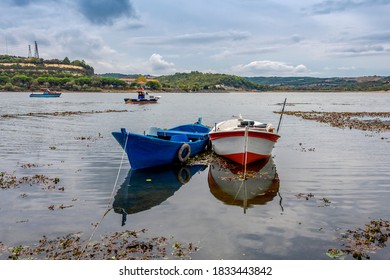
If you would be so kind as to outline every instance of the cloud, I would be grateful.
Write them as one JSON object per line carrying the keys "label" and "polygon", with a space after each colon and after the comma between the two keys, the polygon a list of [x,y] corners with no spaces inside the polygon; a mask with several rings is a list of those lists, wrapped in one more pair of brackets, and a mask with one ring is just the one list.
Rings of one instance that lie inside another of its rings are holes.
{"label": "cloud", "polygon": [[306,38],[299,35],[295,34],[270,40],[264,40],[260,47],[256,44],[249,43],[245,44],[238,44],[233,47],[229,45],[218,53],[211,56],[213,58],[217,60],[227,59],[228,58],[240,56],[246,56],[263,55],[269,53],[274,53],[285,49],[288,47],[295,45],[303,44]]}
{"label": "cloud", "polygon": [[390,31],[386,30],[387,31],[379,32],[372,32],[372,33],[354,38],[354,40],[370,42],[383,42],[387,43],[390,42]]}
{"label": "cloud", "polygon": [[60,49],[65,53],[77,54],[78,57],[88,59],[95,59],[111,55],[115,52],[112,50],[110,51],[106,49],[105,43],[103,39],[95,35],[90,34],[86,31],[81,30],[69,29],[70,30],[65,30],[54,35],[55,41],[60,48],[56,49],[52,45],[54,53]]}
{"label": "cloud", "polygon": [[148,45],[152,44],[167,45],[178,45],[176,44],[185,45],[206,45],[226,41],[237,41],[246,39],[250,37],[250,33],[246,32],[236,31],[219,31],[221,32],[200,33],[196,33],[182,34],[174,36],[170,36],[166,37],[162,36],[156,36],[138,37],[129,39],[131,45],[137,44],[138,45]]}
{"label": "cloud", "polygon": [[323,1],[319,3],[315,4],[311,6],[311,12],[314,14],[329,14],[335,12],[340,12],[357,8],[362,7],[369,7],[381,5],[386,5],[390,4],[390,0],[370,0],[356,1],[346,0],[338,1],[326,0],[328,1]]}
{"label": "cloud", "polygon": [[231,48],[221,51],[221,52],[211,56],[213,58],[217,60],[221,60],[232,57],[236,56],[255,55],[270,53],[275,51],[278,49],[275,47],[264,47],[262,48],[257,48],[231,49]]}
{"label": "cloud", "polygon": [[219,41],[237,41],[245,39],[246,39],[251,36],[248,32],[230,31],[220,31],[222,32],[206,33],[202,33],[186,34],[173,37],[174,40],[178,42],[185,43],[211,43]]}
{"label": "cloud", "polygon": [[309,72],[306,66],[302,64],[295,66],[293,66],[283,62],[275,61],[264,60],[262,61],[253,61],[248,64],[244,65],[238,65],[233,67],[232,70],[235,73],[240,73],[247,76],[254,75],[264,75],[279,76],[294,75],[298,75],[303,74]]}
{"label": "cloud", "polygon": [[340,56],[347,56],[351,57],[364,56],[378,55],[387,54],[390,52],[390,49],[380,45],[368,45],[364,46],[354,46],[335,49],[331,50],[332,54]]}
{"label": "cloud", "polygon": [[[389,69],[386,58],[390,55],[390,16],[390,0],[318,0],[306,3],[296,0],[258,1],[254,0],[208,1],[182,1],[176,0],[162,1],[118,0],[0,0],[0,10],[4,12],[0,18],[0,54],[27,56],[28,46],[38,42],[40,56],[47,59],[54,58],[84,59],[99,73],[109,72],[146,73],[158,72],[167,73],[208,69],[214,72],[251,75],[317,75],[325,66],[332,67],[330,74],[321,71],[320,75],[337,75],[339,65],[356,65],[356,75],[360,72],[366,74],[370,71],[388,76]],[[225,16],[234,13],[234,18]]]}
{"label": "cloud", "polygon": [[315,14],[328,14],[334,12],[338,12],[346,10],[350,8],[353,8],[360,4],[350,1],[324,1],[317,4],[314,4],[311,8],[312,13]]}
{"label": "cloud", "polygon": [[176,71],[174,67],[174,63],[169,62],[163,59],[163,57],[159,54],[153,53],[149,59],[149,64],[151,68],[151,69],[154,73],[158,72],[156,73],[162,74],[160,73],[174,72]]}
{"label": "cloud", "polygon": [[356,70],[356,67],[354,66],[340,66],[342,67],[338,67],[337,70],[345,71],[349,71],[353,70],[352,71]]}
{"label": "cloud", "polygon": [[127,18],[135,17],[135,10],[132,4],[129,0],[114,0],[116,1],[108,0],[80,0],[78,3],[79,10],[91,23],[101,25],[109,25],[118,19],[124,17],[129,17]]}
{"label": "cloud", "polygon": [[30,4],[30,0],[11,0],[11,3],[15,4],[17,6],[26,6]]}

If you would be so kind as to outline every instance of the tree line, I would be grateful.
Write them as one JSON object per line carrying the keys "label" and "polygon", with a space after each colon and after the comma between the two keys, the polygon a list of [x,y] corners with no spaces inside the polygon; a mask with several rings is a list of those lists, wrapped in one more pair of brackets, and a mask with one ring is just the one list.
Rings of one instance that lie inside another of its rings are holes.
{"label": "tree line", "polygon": [[83,75],[77,76],[64,72],[55,74],[30,75],[25,73],[14,73],[10,76],[9,73],[0,72],[0,90],[9,91],[18,91],[37,90],[44,87],[56,90],[83,91],[100,91],[104,89],[124,90],[130,88],[126,82],[118,79],[101,77],[96,75],[92,76]]}
{"label": "tree line", "polygon": [[207,91],[240,90],[249,91],[253,90],[260,91],[264,91],[269,90],[269,87],[266,85],[253,82],[245,78],[233,75],[210,73],[202,73],[197,71],[193,71],[189,73],[177,73],[173,75],[161,76],[157,78],[161,83],[163,88],[167,90],[173,90],[177,89],[179,90],[195,92],[202,91]]}
{"label": "tree line", "polygon": [[354,78],[326,78],[304,77],[243,77],[232,75],[213,73],[205,73],[194,71],[187,73],[177,73],[170,75],[155,77],[148,75],[134,74],[130,75],[115,73],[108,73],[100,75],[94,74],[94,69],[83,60],[76,60],[72,61],[66,57],[62,60],[56,59],[45,60],[41,58],[30,58],[0,55],[0,91],[20,91],[37,90],[44,87],[54,90],[81,91],[111,91],[131,90],[141,86],[154,90],[189,92],[220,91],[371,91],[390,90],[390,77],[382,77],[378,76]]}
{"label": "tree line", "polygon": [[[138,87],[137,81],[129,83],[116,77],[104,76],[94,74],[94,69],[82,60],[76,60],[72,61],[66,57],[62,60],[56,59],[45,60],[41,58],[28,58],[4,55],[0,55],[0,90],[5,91],[33,91],[42,88],[49,88],[53,90],[84,91],[121,90],[128,90]],[[159,90],[161,86],[158,81],[145,81],[145,85],[149,88]],[[143,77],[139,76],[138,81],[143,81]]]}

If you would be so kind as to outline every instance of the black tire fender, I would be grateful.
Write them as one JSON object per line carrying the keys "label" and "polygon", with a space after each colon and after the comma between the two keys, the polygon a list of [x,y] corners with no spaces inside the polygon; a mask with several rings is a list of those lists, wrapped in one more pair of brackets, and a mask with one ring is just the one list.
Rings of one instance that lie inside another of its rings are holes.
{"label": "black tire fender", "polygon": [[177,157],[180,162],[184,162],[187,161],[190,156],[191,151],[191,147],[186,143],[184,143],[180,148],[177,153]]}

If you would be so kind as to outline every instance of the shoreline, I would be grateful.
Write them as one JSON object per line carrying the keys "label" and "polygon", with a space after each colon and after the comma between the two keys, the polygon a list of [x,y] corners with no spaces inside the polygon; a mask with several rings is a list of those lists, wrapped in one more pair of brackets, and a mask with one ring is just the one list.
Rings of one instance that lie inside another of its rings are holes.
{"label": "shoreline", "polygon": [[[207,93],[257,93],[261,94],[262,93],[295,93],[390,93],[390,90],[361,91],[339,91],[335,90],[313,91],[298,91],[300,90],[294,91],[290,90],[284,91],[277,90],[273,91],[272,90],[268,91],[259,91],[247,90],[249,91],[241,90],[222,90],[214,91],[216,90],[202,91],[197,91],[163,90],[146,90],[150,93],[156,94],[171,93],[176,93],[195,94],[200,93],[198,94]],[[137,93],[137,91],[132,89],[133,90],[118,90],[102,89],[99,91],[81,91],[59,90],[63,93]],[[25,93],[38,92],[40,91],[0,91],[0,93]]]}

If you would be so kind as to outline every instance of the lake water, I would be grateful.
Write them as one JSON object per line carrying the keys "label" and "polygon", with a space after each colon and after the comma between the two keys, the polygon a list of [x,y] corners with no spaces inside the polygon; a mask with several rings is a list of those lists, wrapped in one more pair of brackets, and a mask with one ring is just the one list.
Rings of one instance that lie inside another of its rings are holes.
{"label": "lake water", "polygon": [[[247,200],[241,200],[241,195],[234,196],[234,186],[225,185],[230,180],[218,180],[218,176],[229,176],[229,170],[222,170],[215,161],[211,166],[196,166],[185,170],[169,169],[151,173],[131,173],[127,157],[121,165],[123,152],[110,133],[123,127],[132,132],[142,133],[152,126],[171,127],[203,118],[203,123],[210,125],[241,113],[245,117],[277,125],[282,102],[287,98],[286,110],[354,112],[389,112],[390,93],[220,93],[184,94],[162,93],[159,104],[139,105],[125,104],[123,98],[135,95],[130,93],[65,93],[59,98],[48,99],[30,98],[28,93],[0,93],[0,171],[18,177],[40,175],[61,179],[54,190],[39,184],[23,184],[16,188],[0,189],[0,241],[5,247],[36,243],[43,235],[53,238],[79,232],[87,239],[96,223],[100,220],[108,207],[113,205],[117,208],[105,216],[95,236],[117,231],[146,229],[149,236],[166,236],[183,243],[191,242],[201,249],[191,255],[192,259],[320,259],[329,259],[326,253],[329,248],[343,248],[339,238],[348,230],[362,228],[372,219],[390,220],[390,134],[336,128],[325,124],[284,115],[280,130],[281,137],[275,146],[272,160],[259,172],[258,185],[262,187],[256,197],[251,190]],[[369,254],[372,259],[390,259],[390,249],[386,247]],[[52,113],[65,111],[82,113],[66,115],[40,115],[35,113]],[[279,183],[269,178],[274,175],[279,177]],[[8,254],[0,252],[0,258],[6,258]]]}

